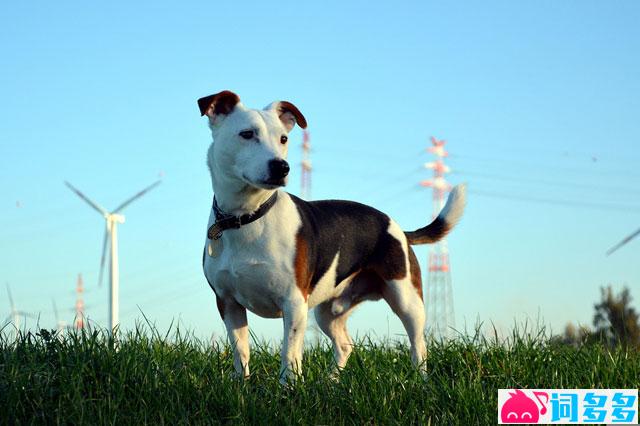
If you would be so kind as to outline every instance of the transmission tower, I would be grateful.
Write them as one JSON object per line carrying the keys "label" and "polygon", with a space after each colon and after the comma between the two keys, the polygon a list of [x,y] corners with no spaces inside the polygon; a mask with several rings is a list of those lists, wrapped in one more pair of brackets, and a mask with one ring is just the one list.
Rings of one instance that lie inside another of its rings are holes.
{"label": "transmission tower", "polygon": [[83,285],[83,279],[81,274],[78,274],[76,289],[76,293],[75,316],[74,327],[78,329],[84,328],[84,307],[83,294],[84,290]]}
{"label": "transmission tower", "polygon": [[[449,254],[446,239],[442,239],[438,243],[431,245],[428,260],[428,272],[426,293],[427,325],[428,332],[437,339],[445,339],[452,336],[455,323],[451,276],[450,271]],[[433,192],[433,219],[437,216],[444,206],[447,194],[452,188],[445,178],[445,174],[450,172],[450,168],[444,164],[444,158],[449,155],[444,146],[446,141],[431,137],[431,146],[426,150],[435,156],[435,161],[426,163],[424,167],[433,171],[433,178],[421,182],[422,186],[431,188]]]}
{"label": "transmission tower", "polygon": [[303,133],[302,154],[301,169],[301,198],[308,201],[311,197],[311,175],[312,167],[310,157],[310,140],[308,131],[304,130]]}
{"label": "transmission tower", "polygon": [[[301,190],[300,194],[301,198],[307,201],[311,200],[311,176],[312,168],[310,154],[311,149],[309,132],[307,130],[303,130],[303,141],[301,146],[302,150],[301,173]],[[315,316],[311,315],[306,328],[313,333],[313,339],[315,343],[321,342],[322,334],[315,320]]]}

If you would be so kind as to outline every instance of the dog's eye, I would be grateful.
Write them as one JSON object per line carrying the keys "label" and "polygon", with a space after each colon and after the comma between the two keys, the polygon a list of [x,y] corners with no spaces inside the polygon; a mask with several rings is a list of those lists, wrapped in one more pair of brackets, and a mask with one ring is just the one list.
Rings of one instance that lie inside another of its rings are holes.
{"label": "dog's eye", "polygon": [[281,144],[286,144],[288,140],[288,137],[286,135],[282,135],[280,140]]}
{"label": "dog's eye", "polygon": [[246,131],[242,131],[238,134],[244,139],[249,140],[253,138],[254,138],[254,131],[252,130],[244,130]]}

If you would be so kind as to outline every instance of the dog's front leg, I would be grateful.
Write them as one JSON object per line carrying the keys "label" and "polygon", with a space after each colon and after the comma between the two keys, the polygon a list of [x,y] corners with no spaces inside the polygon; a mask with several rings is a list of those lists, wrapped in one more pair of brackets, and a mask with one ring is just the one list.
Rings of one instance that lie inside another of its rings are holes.
{"label": "dog's front leg", "polygon": [[308,304],[304,301],[290,302],[283,310],[284,328],[284,336],[281,357],[280,383],[284,384],[294,381],[302,372],[302,362],[303,354],[304,334],[306,327],[308,311]]}
{"label": "dog's front leg", "polygon": [[223,318],[227,331],[229,341],[233,349],[234,357],[234,367],[236,372],[240,378],[244,378],[248,377],[250,373],[249,368],[249,360],[250,356],[249,345],[249,331],[246,312],[245,308],[239,304],[233,299],[224,299],[222,306]]}

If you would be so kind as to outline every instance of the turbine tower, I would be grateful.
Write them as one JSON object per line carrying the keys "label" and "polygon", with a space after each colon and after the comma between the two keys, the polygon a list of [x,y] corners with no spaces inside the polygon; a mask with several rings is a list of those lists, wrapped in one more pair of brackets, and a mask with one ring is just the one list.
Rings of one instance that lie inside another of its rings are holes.
{"label": "turbine tower", "polygon": [[[428,272],[426,294],[427,306],[427,329],[432,336],[438,339],[445,339],[451,336],[455,326],[455,321],[452,288],[449,259],[449,254],[446,239],[444,238],[431,246],[428,261]],[[432,137],[430,146],[426,150],[436,156],[436,160],[423,165],[428,169],[433,170],[433,178],[421,182],[421,186],[433,188],[433,219],[437,216],[445,205],[446,195],[452,187],[445,179],[445,174],[450,172],[450,168],[444,164],[443,159],[449,155],[444,146],[446,142]]]}
{"label": "turbine tower", "polygon": [[107,249],[110,245],[110,290],[108,319],[109,323],[109,331],[111,334],[118,324],[119,310],[119,276],[118,257],[117,224],[124,224],[125,218],[120,212],[134,201],[141,197],[149,191],[159,185],[162,181],[158,180],[123,202],[111,212],[109,212],[91,200],[80,191],[68,182],[64,183],[82,199],[104,217],[106,226],[103,242],[98,284],[101,285],[104,268]]}
{"label": "turbine tower", "polygon": [[52,298],[52,303],[55,321],[56,323],[56,329],[60,335],[64,330],[65,330],[69,328],[66,323],[65,321],[60,319],[59,314],[55,300],[55,299]]}

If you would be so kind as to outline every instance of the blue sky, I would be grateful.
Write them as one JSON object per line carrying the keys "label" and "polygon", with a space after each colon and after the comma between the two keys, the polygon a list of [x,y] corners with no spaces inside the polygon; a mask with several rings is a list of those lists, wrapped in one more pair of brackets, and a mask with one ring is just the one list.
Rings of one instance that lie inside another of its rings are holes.
{"label": "blue sky", "polygon": [[[344,198],[368,203],[392,215],[406,230],[424,225],[431,216],[431,194],[416,184],[430,174],[420,166],[431,158],[423,151],[431,135],[448,140],[452,183],[468,182],[470,191],[466,216],[449,239],[457,326],[472,326],[479,319],[505,332],[516,322],[540,320],[559,332],[569,320],[590,324],[600,285],[628,286],[640,301],[640,239],[606,258],[604,252],[640,225],[640,27],[640,3],[632,1],[428,2],[278,2],[182,2],[180,6],[147,2],[86,3],[9,2],[0,6],[0,221],[0,283],[10,283],[18,309],[41,314],[40,326],[54,327],[52,297],[71,323],[76,274],[85,276],[87,314],[99,324],[107,324],[107,286],[96,286],[104,221],[62,184],[67,179],[108,209],[164,174],[164,184],[125,210],[126,223],[119,228],[121,263],[121,323],[128,329],[139,316],[138,306],[164,330],[173,318],[202,336],[222,335],[224,330],[199,265],[212,195],[204,158],[211,136],[196,107],[196,98],[226,89],[236,91],[247,106],[261,107],[278,98],[294,102],[307,117],[313,148],[313,198]],[[403,332],[400,323],[384,304],[363,305],[349,323],[354,333],[393,337]],[[300,131],[292,133],[290,192],[299,193]],[[281,337],[281,321],[249,319],[258,337]],[[0,318],[10,313],[3,288],[0,298]],[[416,250],[424,266],[427,248]]]}

